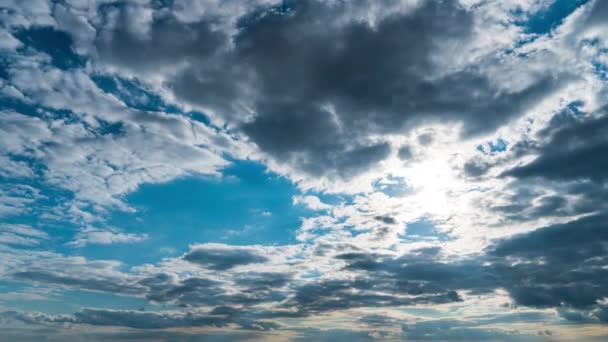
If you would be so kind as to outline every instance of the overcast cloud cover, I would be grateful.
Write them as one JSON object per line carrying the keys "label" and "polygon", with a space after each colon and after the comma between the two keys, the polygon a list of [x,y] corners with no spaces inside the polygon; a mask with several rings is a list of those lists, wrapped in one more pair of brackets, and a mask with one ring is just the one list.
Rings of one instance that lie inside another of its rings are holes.
{"label": "overcast cloud cover", "polygon": [[608,339],[608,1],[600,0],[132,0],[0,0],[0,341],[439,341],[604,341]]}

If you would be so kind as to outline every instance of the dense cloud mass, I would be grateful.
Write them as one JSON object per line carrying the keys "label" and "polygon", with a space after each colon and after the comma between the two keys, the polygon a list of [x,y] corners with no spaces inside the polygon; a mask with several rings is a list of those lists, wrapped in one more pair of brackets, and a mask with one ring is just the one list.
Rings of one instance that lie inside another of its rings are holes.
{"label": "dense cloud mass", "polygon": [[239,265],[245,265],[255,263],[262,263],[268,260],[263,255],[256,254],[255,250],[250,250],[246,248],[237,249],[235,248],[224,248],[221,246],[200,246],[183,257],[184,259],[193,263],[204,265],[215,270],[226,270]]}
{"label": "dense cloud mass", "polygon": [[[133,20],[144,12],[141,8],[125,5],[102,10],[104,21],[111,17],[113,26],[98,33],[95,44],[100,62],[145,76],[150,69],[171,68],[166,83],[175,96],[212,111],[240,130],[275,160],[310,174],[350,176],[360,173],[387,157],[391,147],[377,136],[402,132],[418,124],[436,122],[466,122],[463,134],[476,134],[496,128],[560,87],[569,77],[566,72],[552,72],[514,87],[491,80],[485,64],[495,63],[496,56],[482,56],[475,65],[448,68],[435,61],[445,59],[460,45],[464,54],[474,34],[473,14],[455,1],[424,2],[403,13],[389,13],[373,24],[360,19],[344,16],[345,11],[363,10],[368,3],[350,4],[343,2],[303,1],[255,11],[236,20],[235,34],[230,36],[212,27],[216,18],[203,18],[198,22],[180,22],[169,12],[152,12],[148,29],[131,28]],[[513,59],[510,63],[517,63],[517,58],[506,55],[500,58]]]}
{"label": "dense cloud mass", "polygon": [[603,109],[597,116],[590,118],[581,118],[565,113],[554,117],[542,134],[549,136],[549,140],[542,146],[538,157],[530,163],[514,168],[506,173],[517,178],[534,177],[562,180],[589,180],[600,183],[604,182],[607,176],[604,171],[608,165],[607,157],[608,145],[608,119],[605,114]]}
{"label": "dense cloud mass", "polygon": [[506,341],[604,341],[608,336],[608,3],[600,0],[439,0],[344,1],[340,0],[241,0],[13,1],[0,2],[0,332],[0,341],[234,341],[239,340],[336,341],[413,340]]}

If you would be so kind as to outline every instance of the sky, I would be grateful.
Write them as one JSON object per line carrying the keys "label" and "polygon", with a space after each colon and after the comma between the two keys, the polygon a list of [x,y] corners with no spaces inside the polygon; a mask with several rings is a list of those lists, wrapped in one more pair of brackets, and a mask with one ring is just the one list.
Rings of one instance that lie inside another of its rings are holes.
{"label": "sky", "polygon": [[608,1],[600,0],[41,0],[0,0],[0,342],[43,341],[184,341],[608,341]]}

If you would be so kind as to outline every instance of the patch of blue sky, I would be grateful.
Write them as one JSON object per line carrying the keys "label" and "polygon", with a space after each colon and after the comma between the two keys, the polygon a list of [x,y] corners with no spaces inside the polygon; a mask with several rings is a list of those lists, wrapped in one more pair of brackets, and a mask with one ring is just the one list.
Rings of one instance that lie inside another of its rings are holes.
{"label": "patch of blue sky", "polygon": [[45,119],[63,120],[66,123],[74,123],[80,121],[80,118],[70,110],[56,109],[43,106],[38,104],[34,105],[16,97],[4,96],[0,93],[0,110],[11,110],[23,115]]}
{"label": "patch of blue sky", "polygon": [[317,192],[309,192],[308,195],[312,195],[318,197],[322,203],[328,204],[334,206],[344,203],[345,204],[352,203],[354,196],[349,194],[337,194]]}
{"label": "patch of blue sky", "polygon": [[22,291],[28,287],[24,284],[20,282],[9,281],[5,280],[0,280],[0,293],[18,292]]}
{"label": "patch of blue sky", "polygon": [[592,39],[584,39],[582,42],[585,46],[597,51],[596,55],[591,62],[594,72],[600,79],[604,80],[608,79],[608,63],[606,62],[608,55],[608,48],[602,47],[601,41],[597,37]]}
{"label": "patch of blue sky", "polygon": [[593,65],[595,74],[598,75],[599,78],[603,80],[608,80],[608,64],[604,64],[599,62],[594,62]]}
{"label": "patch of blue sky", "polygon": [[486,144],[481,144],[476,147],[477,150],[485,154],[494,154],[501,153],[506,151],[508,146],[508,142],[507,142],[501,138],[499,138],[494,142],[490,141],[485,143]]}
{"label": "patch of blue sky", "polygon": [[581,116],[585,114],[586,113],[580,109],[585,106],[585,102],[581,100],[577,100],[569,103],[567,106],[570,111],[577,116]]}
{"label": "patch of blue sky", "polygon": [[31,210],[35,210],[36,206],[42,207],[53,207],[73,199],[74,197],[73,193],[50,185],[43,180],[43,173],[47,167],[43,162],[32,157],[24,155],[9,155],[11,160],[24,163],[33,171],[33,176],[23,177],[16,177],[0,176],[0,184],[11,185],[22,185],[31,187],[39,191],[35,205],[30,207]]}
{"label": "patch of blue sky", "polygon": [[319,270],[315,269],[313,270],[311,270],[306,273],[302,275],[302,278],[307,279],[312,279],[319,278],[322,274]]}
{"label": "patch of blue sky", "polygon": [[602,49],[599,53],[605,57],[603,59],[597,58],[592,62],[594,72],[600,79],[604,80],[608,80],[608,63],[606,62],[608,55],[608,49]]}
{"label": "patch of blue sky", "polygon": [[30,211],[24,214],[3,218],[1,222],[26,224],[46,232],[52,239],[42,240],[38,246],[13,246],[26,250],[30,249],[49,250],[66,255],[79,255],[93,260],[104,259],[120,260],[124,265],[120,268],[125,270],[132,266],[156,262],[164,257],[180,255],[188,250],[190,244],[212,242],[243,245],[259,244],[266,245],[282,245],[296,243],[295,235],[303,217],[314,215],[312,211],[302,206],[293,206],[292,197],[301,193],[289,180],[267,171],[262,165],[252,162],[236,161],[224,171],[223,179],[217,179],[191,176],[161,184],[148,184],[124,198],[129,204],[139,210],[135,213],[116,211],[99,227],[110,226],[119,228],[121,232],[131,234],[147,234],[148,238],[137,243],[91,244],[81,247],[75,247],[68,244],[83,225],[76,222],[42,217],[45,213],[61,206],[62,202],[69,202],[74,197],[71,192],[54,188],[34,178],[23,180],[26,184],[41,190],[41,197],[30,206]]}
{"label": "patch of blue sky", "polygon": [[407,184],[407,180],[403,177],[389,175],[376,181],[372,184],[375,190],[383,193],[390,197],[402,197],[408,194],[412,191],[411,187]]}
{"label": "patch of blue sky", "polygon": [[[67,209],[61,205],[68,202],[74,196],[70,192],[44,185],[37,185],[33,186],[40,191],[33,203],[29,203],[26,211],[11,215],[2,216],[1,223],[6,224],[17,224],[26,225],[43,232],[47,234],[48,238],[35,239],[37,243],[29,244],[8,244],[13,247],[28,250],[51,250],[59,252],[69,253],[72,249],[65,245],[72,239],[80,226],[79,224],[68,220],[64,210]],[[1,179],[2,184],[9,186],[20,186],[24,184],[23,182],[15,183],[9,180]],[[33,182],[25,182],[29,185]]]}
{"label": "patch of blue sky", "polygon": [[596,74],[603,80],[608,80],[608,65],[599,63],[594,63],[594,66]]}
{"label": "patch of blue sky", "polygon": [[232,165],[223,170],[223,177],[219,179],[197,176],[184,177],[167,183],[142,185],[139,189],[125,197],[126,202],[138,210],[134,213],[115,212],[108,221],[109,225],[119,227],[129,233],[147,233],[149,238],[131,245],[91,246],[82,249],[82,255],[92,258],[110,258],[122,260],[128,264],[136,264],[144,262],[152,262],[169,255],[178,255],[188,250],[190,244],[210,242],[244,245],[258,244],[267,245],[282,245],[296,243],[296,232],[301,223],[301,218],[315,214],[304,206],[293,206],[292,196],[300,194],[298,190],[289,180],[269,172],[262,165],[247,161],[234,161]]}
{"label": "patch of blue sky", "polygon": [[420,316],[434,318],[441,317],[445,316],[445,312],[444,312],[440,310],[428,307],[417,307],[413,308],[400,308],[399,311],[405,313],[411,314],[420,317]]}
{"label": "patch of blue sky", "polygon": [[562,24],[565,19],[581,6],[590,1],[588,0],[554,0],[536,12],[526,16],[520,20],[516,22],[516,24],[523,27],[525,32],[531,34],[536,34],[541,35],[550,33],[554,29]]}
{"label": "patch of blue sky", "polygon": [[170,104],[165,101],[158,95],[146,89],[144,85],[140,84],[137,80],[130,80],[115,76],[97,74],[90,77],[98,87],[105,92],[115,96],[125,103],[129,107],[145,111],[161,111],[169,113],[181,113],[181,111],[176,105]]}
{"label": "patch of blue sky", "polygon": [[0,298],[0,306],[5,310],[27,310],[37,312],[42,311],[51,314],[59,314],[70,313],[66,308],[66,303],[60,303],[48,289],[40,288],[19,282],[5,281],[0,281],[0,294],[3,294]]}
{"label": "patch of blue sky", "polygon": [[[350,233],[351,238],[352,237],[356,237],[360,235],[365,233],[369,233],[371,231],[367,228],[363,228],[363,229],[357,226],[349,225],[342,227],[343,231]],[[342,224],[346,221],[342,219],[336,221],[337,224]]]}
{"label": "patch of blue sky", "polygon": [[122,122],[114,122],[114,123],[103,120],[97,119],[99,126],[96,133],[103,135],[120,136],[125,134],[124,125]]}
{"label": "patch of blue sky", "polygon": [[534,42],[538,37],[539,36],[532,35],[528,35],[514,42],[514,48],[507,49],[503,52],[507,55],[514,55],[517,57],[524,58],[528,57],[531,53],[530,51],[523,51],[520,49],[516,49],[521,47],[526,45],[526,44]]}
{"label": "patch of blue sky", "polygon": [[11,60],[8,56],[0,55],[0,78],[5,80],[9,78],[9,74],[8,69],[10,64],[10,60]]}
{"label": "patch of blue sky", "polygon": [[107,75],[98,74],[90,76],[94,83],[103,91],[116,97],[128,106],[137,110],[158,112],[159,111],[171,114],[185,115],[191,119],[202,123],[219,131],[219,128],[214,126],[208,116],[198,111],[191,111],[185,112],[178,106],[164,100],[161,96],[146,88],[147,87],[136,80],[125,79],[114,75]]}
{"label": "patch of blue sky", "polygon": [[[162,111],[167,113],[187,115],[192,119],[211,126],[209,118],[202,113],[195,111],[184,113],[178,106],[166,102],[158,94],[154,94],[136,80],[130,80],[110,75],[97,74],[91,77],[98,87],[105,92],[114,95],[130,107],[146,111]],[[19,53],[27,53],[28,49],[33,51],[45,53],[50,56],[53,65],[64,70],[86,66],[86,60],[74,52],[72,38],[67,34],[50,27],[37,27],[19,31],[15,33],[16,38],[20,40],[24,45]],[[35,115],[43,112],[61,114],[68,117],[68,111],[51,110],[47,108],[31,106],[24,102],[13,98],[1,98],[0,103],[0,108],[5,107],[14,109],[24,114]],[[0,77],[6,79],[10,78],[10,70],[11,58],[3,56],[0,62]]]}
{"label": "patch of blue sky", "polygon": [[84,67],[86,63],[85,59],[74,52],[73,45],[73,41],[69,34],[55,29],[51,27],[35,27],[27,29],[21,30],[15,33],[15,37],[21,41],[24,45],[21,52],[25,52],[29,48],[42,52],[50,56],[52,61],[53,65],[64,70],[74,68]]}
{"label": "patch of blue sky", "polygon": [[405,240],[411,240],[415,241],[422,240],[433,240],[446,241],[450,239],[449,235],[445,232],[438,230],[434,222],[426,218],[423,218],[416,221],[411,222],[407,223],[406,228],[406,232],[401,238]]}

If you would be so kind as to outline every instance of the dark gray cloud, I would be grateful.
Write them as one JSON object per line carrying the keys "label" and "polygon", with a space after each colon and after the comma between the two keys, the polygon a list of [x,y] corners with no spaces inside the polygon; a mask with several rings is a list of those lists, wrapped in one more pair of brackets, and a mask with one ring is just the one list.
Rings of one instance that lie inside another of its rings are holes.
{"label": "dark gray cloud", "polygon": [[412,158],[413,157],[413,153],[411,147],[407,145],[400,147],[398,151],[398,155],[400,159],[406,161]]}
{"label": "dark gray cloud", "polygon": [[[137,5],[102,5],[90,63],[113,67],[143,79],[166,71],[166,86],[179,100],[202,106],[228,122],[227,128],[240,132],[277,161],[314,176],[352,177],[390,156],[392,146],[381,137],[385,134],[402,134],[419,125],[433,122],[464,123],[464,136],[488,132],[508,122],[560,86],[564,76],[541,75],[524,88],[513,91],[499,87],[483,67],[513,57],[525,64],[527,57],[481,56],[477,64],[445,71],[435,61],[450,57],[447,46],[464,45],[474,37],[475,14],[454,1],[424,1],[411,12],[379,16],[374,24],[350,17],[346,8],[370,6],[366,0],[354,3],[310,0],[284,3],[280,7],[252,9],[238,20],[234,32],[224,31],[220,17],[207,16],[186,23],[155,1],[150,26],[137,20],[143,17]],[[156,312],[86,309],[72,315],[28,315],[12,312],[4,316],[25,323],[62,323],[152,329],[237,325],[243,329],[271,330],[281,328],[277,323],[263,319],[312,316],[338,310],[427,304],[437,305],[462,301],[462,294],[483,294],[500,288],[508,292],[516,305],[559,309],[560,316],[572,322],[590,323],[607,322],[608,309],[597,302],[608,296],[606,214],[596,214],[566,223],[544,227],[497,242],[481,255],[462,260],[445,260],[436,246],[398,256],[364,251],[348,244],[316,245],[315,256],[330,256],[341,250],[334,259],[351,275],[342,279],[329,276],[300,279],[287,272],[237,272],[270,261],[260,248],[197,246],[181,259],[200,266],[199,272],[215,271],[214,277],[161,273],[150,275],[120,273],[110,267],[106,272],[88,273],[81,270],[26,267],[9,275],[12,280],[143,297],[152,302],[188,308],[213,307],[209,312]],[[514,142],[509,153],[516,157],[537,153],[537,159],[506,172],[514,181],[508,187],[515,192],[505,203],[488,208],[507,220],[525,220],[599,212],[608,201],[607,177],[608,123],[605,113],[582,114],[573,110],[557,115],[535,141]],[[518,335],[513,332],[479,328],[483,324],[545,320],[532,315],[523,317],[477,318],[477,323],[442,320],[407,323],[403,338],[418,339],[504,340]],[[333,330],[303,333],[303,338],[319,340],[372,339],[371,333]],[[483,177],[494,165],[481,159],[463,164],[467,177]],[[369,215],[385,226],[374,230],[372,238],[382,238],[394,231],[388,226],[398,223],[391,215]],[[397,322],[374,314],[358,321],[371,327],[383,327]],[[556,187],[553,193],[526,189],[529,185],[539,180]],[[597,0],[589,22],[596,25],[607,7]],[[72,39],[54,30],[50,36],[62,37],[62,50],[72,51]],[[396,153],[404,161],[414,158],[411,146],[402,146]],[[417,136],[420,145],[432,145],[433,136],[428,133]],[[125,127],[108,122],[109,133],[120,135]],[[135,121],[157,120],[160,127],[169,123],[135,114]]]}
{"label": "dark gray cloud", "polygon": [[606,22],[605,19],[608,15],[608,4],[604,1],[596,0],[593,5],[590,11],[590,14],[586,21],[585,25],[590,28],[599,25],[605,25]]}
{"label": "dark gray cloud", "polygon": [[429,145],[434,141],[434,137],[433,133],[427,132],[428,133],[424,133],[418,136],[418,140],[420,144],[424,146]]}
{"label": "dark gray cloud", "polygon": [[547,125],[536,134],[516,143],[505,155],[485,160],[474,158],[465,163],[465,173],[469,176],[484,176],[489,169],[503,167],[523,157],[528,157],[531,161],[508,168],[499,176],[510,181],[505,186],[506,191],[499,195],[504,200],[499,204],[484,201],[481,205],[502,216],[500,222],[527,221],[551,217],[568,217],[605,211],[608,194],[608,182],[604,170],[608,165],[608,117],[604,108],[592,113],[580,112],[581,101],[574,101],[553,115]]}
{"label": "dark gray cloud", "polygon": [[268,259],[253,249],[244,247],[240,248],[236,247],[232,248],[220,248],[207,246],[194,249],[182,257],[184,260],[204,266],[214,270],[226,270],[237,266],[258,263],[265,263]]}
{"label": "dark gray cloud", "polygon": [[337,255],[337,259],[345,261],[347,270],[362,272],[366,275],[365,280],[349,282],[335,282],[311,285],[300,290],[301,302],[315,303],[320,306],[333,304],[320,301],[324,296],[339,293],[343,288],[380,289],[390,293],[402,293],[412,295],[451,293],[455,294],[452,300],[458,300],[457,290],[472,293],[484,293],[500,288],[507,290],[516,304],[534,307],[555,307],[594,308],[608,293],[604,285],[608,282],[608,273],[603,267],[607,259],[608,234],[605,228],[607,215],[593,215],[563,224],[552,225],[499,241],[482,256],[472,259],[453,262],[441,262],[436,260],[436,253],[416,253],[395,257],[387,255],[356,252]]}
{"label": "dark gray cloud", "polygon": [[604,170],[608,169],[608,116],[598,113],[592,117],[576,115],[570,111],[565,111],[556,115],[545,129],[541,132],[541,136],[545,136],[549,138],[536,152],[540,155],[530,163],[511,169],[503,174],[519,178],[536,177],[564,181],[571,181],[590,180],[594,182],[603,182],[608,179],[608,175]]}
{"label": "dark gray cloud", "polygon": [[[607,297],[608,272],[604,266],[608,258],[608,234],[605,228],[608,217],[604,213],[585,217],[562,224],[551,225],[495,242],[485,253],[474,258],[449,261],[441,260],[441,250],[436,247],[419,249],[400,256],[366,252],[345,246],[337,246],[350,252],[337,254],[334,259],[344,263],[344,269],[353,272],[356,276],[343,279],[327,277],[296,282],[289,273],[267,272],[235,272],[222,281],[196,277],[178,279],[172,275],[161,273],[144,277],[126,276],[102,276],[103,273],[65,275],[59,271],[37,269],[25,270],[13,274],[14,279],[81,288],[87,290],[143,296],[156,303],[169,303],[184,307],[212,306],[217,307],[212,315],[229,316],[232,321],[239,319],[270,319],[282,317],[302,317],[334,311],[367,307],[407,306],[421,304],[441,304],[462,301],[460,293],[481,294],[503,289],[508,292],[516,305],[544,308],[570,308],[590,313],[597,321],[605,320],[598,302]],[[197,246],[184,257],[215,270],[227,271],[238,265],[245,265],[266,260],[251,249],[240,247]],[[273,304],[271,309],[240,309],[257,304]],[[207,322],[202,317],[199,323]]]}
{"label": "dark gray cloud", "polygon": [[[445,304],[462,301],[461,293],[484,294],[501,288],[507,291],[516,305],[543,308],[559,308],[564,318],[574,322],[586,320],[597,323],[606,321],[605,309],[599,302],[608,295],[605,285],[608,281],[608,272],[604,267],[607,259],[608,233],[604,230],[608,217],[604,214],[585,217],[562,224],[551,225],[496,242],[482,255],[468,259],[449,261],[440,260],[441,250],[437,248],[424,248],[399,256],[365,252],[360,250],[335,255],[335,259],[344,263],[344,269],[353,272],[356,276],[343,279],[335,278],[321,278],[295,282],[290,273],[249,272],[233,273],[225,282],[196,277],[181,279],[162,273],[145,277],[106,278],[94,280],[90,275],[67,277],[56,271],[27,270],[14,274],[15,278],[98,291],[144,296],[152,302],[173,304],[183,307],[211,306],[216,308],[206,314],[169,316],[152,312],[99,310],[88,309],[71,316],[47,318],[26,317],[51,323],[58,321],[98,325],[112,325],[146,329],[156,329],[184,326],[224,326],[233,322],[245,329],[276,329],[276,323],[262,323],[269,319],[302,317],[355,308]],[[213,252],[204,255],[192,254],[206,266],[212,259],[218,270],[228,270],[237,265],[247,264],[253,258],[249,254],[243,259],[241,247],[234,247],[238,258],[228,257],[228,264],[215,261],[218,255],[234,255],[207,248]],[[470,326],[451,327],[456,336],[463,337],[473,333],[471,339],[491,336],[495,331],[469,331]],[[477,324],[497,324],[522,317],[501,318],[477,317]],[[407,336],[415,336],[426,327],[408,327]],[[251,306],[258,304],[270,305],[263,309]],[[447,332],[442,328],[436,332],[440,335]],[[526,317],[527,321],[543,318]],[[191,253],[204,250],[195,247]]]}
{"label": "dark gray cloud", "polygon": [[[441,304],[457,302],[462,300],[456,291],[443,291],[439,288],[423,292],[419,292],[403,286],[396,282],[378,277],[370,278],[359,277],[355,279],[341,280],[342,279],[325,280],[303,285],[296,288],[294,296],[284,304],[285,307],[296,308],[301,315],[308,315],[354,308],[371,307],[406,306],[420,304]],[[401,296],[405,294],[416,294],[416,296],[410,297]]]}
{"label": "dark gray cloud", "polygon": [[571,322],[576,323],[585,323],[589,324],[598,323],[608,323],[608,307],[604,304],[599,304],[590,309],[576,309],[567,307],[558,309],[559,316]]}
{"label": "dark gray cloud", "polygon": [[13,273],[12,276],[17,280],[52,284],[80,288],[85,290],[124,294],[139,294],[144,288],[139,286],[128,277],[124,277],[108,275],[77,274],[76,272],[68,275],[51,269],[47,270],[35,268]]}
{"label": "dark gray cloud", "polygon": [[359,253],[350,253],[338,255],[337,258],[347,262],[346,269],[354,271],[363,271],[373,276],[375,286],[381,285],[401,293],[412,295],[418,295],[438,293],[451,293],[454,301],[461,300],[455,291],[464,290],[479,292],[484,292],[492,290],[497,286],[497,275],[490,269],[483,266],[476,260],[448,263],[436,261],[437,255],[437,249],[414,254],[409,254],[396,258],[387,255]]}
{"label": "dark gray cloud", "polygon": [[19,281],[32,282],[44,285],[58,285],[63,287],[76,288],[88,291],[95,291],[134,296],[141,296],[154,303],[171,304],[181,307],[216,306],[227,305],[241,306],[263,303],[279,302],[286,299],[289,293],[286,287],[292,280],[292,274],[275,272],[256,272],[234,273],[227,280],[221,281],[198,277],[187,277],[179,280],[174,274],[161,273],[145,276],[137,276],[129,274],[96,273],[80,270],[73,270],[69,276],[58,270],[51,268],[44,270],[32,268],[11,274],[12,279]]}
{"label": "dark gray cloud", "polygon": [[[485,132],[505,123],[561,85],[561,76],[541,77],[524,89],[513,91],[500,90],[480,67],[472,66],[445,73],[440,71],[435,61],[445,57],[446,46],[467,45],[473,34],[474,14],[454,1],[426,1],[409,13],[397,13],[379,16],[374,26],[347,14],[370,5],[365,1],[355,3],[308,0],[294,2],[271,8],[254,7],[237,20],[235,34],[222,33],[218,17],[204,17],[195,22],[181,22],[165,9],[155,9],[149,30],[140,33],[129,25],[129,17],[141,15],[134,6],[106,6],[103,11],[112,25],[102,25],[96,40],[99,62],[136,72],[144,78],[155,68],[180,65],[180,71],[170,77],[167,84],[179,99],[200,105],[225,118],[277,161],[313,175],[350,177],[359,173],[389,156],[390,145],[371,137],[375,135],[402,132],[421,123],[436,122],[464,122],[465,135]],[[424,145],[432,141],[432,135],[424,134],[419,139]]]}
{"label": "dark gray cloud", "polygon": [[608,272],[601,267],[606,261],[608,236],[605,231],[606,215],[593,215],[566,223],[549,226],[499,242],[488,254],[492,257],[500,257],[504,261],[496,261],[492,271],[501,277],[502,286],[508,291],[517,304],[536,307],[558,307],[562,306],[584,308],[593,307],[600,300],[608,295],[604,285],[608,280]]}
{"label": "dark gray cloud", "polygon": [[491,166],[489,163],[474,159],[467,161],[464,165],[464,172],[466,176],[471,177],[478,177],[482,176],[487,173]]}
{"label": "dark gray cloud", "polygon": [[524,221],[535,220],[541,218],[567,216],[571,216],[597,210],[597,206],[592,210],[575,204],[565,196],[567,191],[563,190],[564,195],[551,195],[547,195],[545,191],[538,190],[526,182],[523,184],[512,184],[511,187],[513,193],[505,197],[508,204],[495,205],[490,207],[490,210],[500,214],[504,221]]}
{"label": "dark gray cloud", "polygon": [[153,312],[131,311],[110,310],[96,309],[85,309],[74,314],[74,323],[108,326],[125,326],[140,329],[158,329],[175,327],[196,326],[223,326],[227,325],[229,321],[224,317],[218,316],[216,317],[203,315],[181,314],[172,315],[170,314],[161,314]]}
{"label": "dark gray cloud", "polygon": [[[539,307],[558,307],[563,305],[582,308],[594,306],[600,300],[608,295],[604,285],[608,280],[608,273],[602,266],[606,261],[608,236],[605,229],[607,219],[606,215],[594,215],[569,222],[545,227],[526,234],[516,236],[498,243],[488,254],[504,258],[507,262],[495,266],[495,272],[501,275],[510,294],[518,304]],[[510,265],[508,261],[527,261]]]}
{"label": "dark gray cloud", "polygon": [[374,216],[374,219],[383,223],[391,225],[396,224],[397,222],[394,217],[386,215],[376,215],[378,216]]}
{"label": "dark gray cloud", "polygon": [[608,231],[604,228],[608,221],[608,215],[595,215],[576,220],[563,224],[558,224],[538,229],[529,233],[515,236],[500,242],[491,251],[492,255],[524,258],[529,259],[542,259],[547,262],[564,263],[579,263],[594,257],[604,255],[608,248],[602,244],[608,240]]}
{"label": "dark gray cloud", "polygon": [[177,281],[170,279],[157,280],[161,278],[168,278],[162,274],[141,280],[139,284],[146,286],[146,299],[160,303],[173,303],[183,307],[196,307],[202,305],[208,306],[225,305],[250,305],[262,303],[278,302],[285,299],[287,295],[287,291],[283,289],[292,279],[290,274],[263,272],[235,273],[229,282],[222,282],[196,277],[192,277]]}
{"label": "dark gray cloud", "polygon": [[[341,9],[340,5],[330,7],[314,1],[297,2],[288,15],[275,12],[242,23],[242,28],[235,40],[237,55],[255,70],[262,93],[256,103],[258,116],[245,126],[245,131],[263,149],[283,159],[289,159],[296,151],[298,156],[322,163],[330,156],[348,150],[352,144],[368,134],[396,132],[416,124],[437,120],[466,121],[465,130],[470,133],[483,131],[503,123],[519,112],[525,104],[539,98],[553,87],[555,80],[545,79],[518,93],[497,95],[490,81],[478,70],[472,68],[444,76],[437,80],[429,81],[424,75],[433,74],[432,56],[441,53],[442,44],[471,38],[472,14],[461,8],[454,2],[426,2],[412,14],[388,16],[373,28],[362,22],[352,22],[340,27],[327,30],[322,23],[331,21]],[[475,92],[482,95],[472,99],[470,94]],[[279,121],[283,126],[271,128]],[[361,164],[372,164],[373,159]]]}
{"label": "dark gray cloud", "polygon": [[102,21],[99,26],[95,43],[100,61],[113,65],[144,72],[167,67],[175,67],[175,63],[189,61],[199,63],[209,62],[211,57],[222,47],[226,45],[227,38],[222,31],[213,28],[213,19],[190,23],[181,22],[172,14],[168,12],[158,11],[154,13],[153,24],[148,27],[135,27],[134,23],[144,16],[143,9],[134,5],[126,3],[116,3],[108,6],[101,6],[99,10],[102,15]]}
{"label": "dark gray cloud", "polygon": [[[219,305],[222,301],[217,297],[221,297],[225,291],[219,282],[207,279],[194,277],[190,277],[178,282],[168,282],[151,285],[146,295],[148,300],[164,303],[165,302],[173,302],[182,306],[213,305]],[[148,279],[143,280],[144,284]]]}
{"label": "dark gray cloud", "polygon": [[251,340],[252,336],[262,338],[268,333],[262,331],[240,330],[213,332],[214,331],[192,333],[173,331],[151,330],[137,330],[109,332],[99,331],[75,331],[67,334],[65,329],[45,328],[39,328],[30,325],[27,330],[23,329],[17,329],[3,328],[3,333],[0,337],[0,342],[37,342],[42,340],[52,342],[93,342],[106,341],[110,342],[123,341],[147,341],[154,340],[166,342],[225,342],[244,341]]}
{"label": "dark gray cloud", "polygon": [[206,326],[225,327],[229,324],[239,324],[243,329],[262,330],[271,330],[279,328],[280,324],[270,321],[262,321],[250,320],[217,311],[208,314],[195,312],[152,312],[125,310],[92,309],[86,308],[72,315],[51,315],[39,313],[25,313],[13,311],[7,311],[0,314],[3,319],[10,319],[30,324],[67,323],[78,324],[86,324],[100,326],[117,326],[141,329],[163,329],[181,327],[202,327]]}

